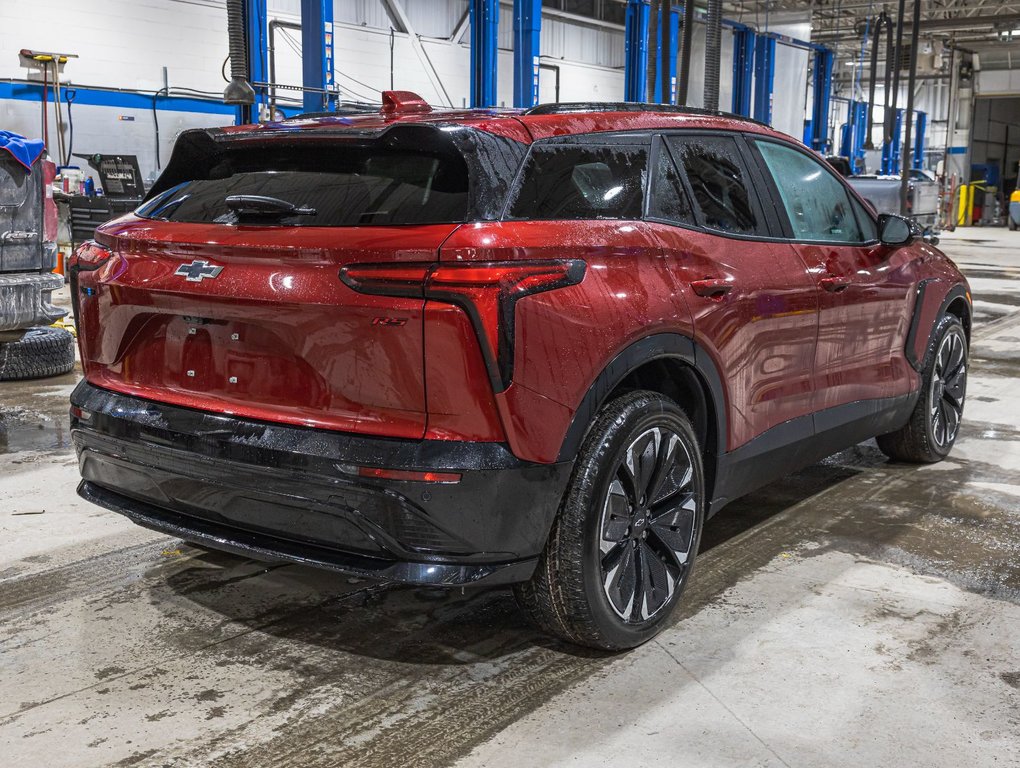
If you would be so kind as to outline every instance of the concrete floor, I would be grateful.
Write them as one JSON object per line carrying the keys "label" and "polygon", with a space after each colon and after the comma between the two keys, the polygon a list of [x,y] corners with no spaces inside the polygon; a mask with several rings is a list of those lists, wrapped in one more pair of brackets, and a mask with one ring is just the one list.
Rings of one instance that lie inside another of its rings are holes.
{"label": "concrete floor", "polygon": [[78,475],[64,422],[74,375],[33,384],[0,384],[0,409],[10,427],[0,463],[0,765],[13,766],[496,766],[1020,766],[1020,233],[969,228],[942,241],[972,279],[977,311],[968,402],[961,437],[949,461],[928,468],[889,464],[871,442],[863,444],[735,503],[707,525],[698,567],[675,623],[655,642],[617,657],[582,652],[537,634],[521,619],[507,590],[449,593],[381,586],[289,565],[269,565],[199,550],[133,526],[115,514],[84,504],[73,494]]}

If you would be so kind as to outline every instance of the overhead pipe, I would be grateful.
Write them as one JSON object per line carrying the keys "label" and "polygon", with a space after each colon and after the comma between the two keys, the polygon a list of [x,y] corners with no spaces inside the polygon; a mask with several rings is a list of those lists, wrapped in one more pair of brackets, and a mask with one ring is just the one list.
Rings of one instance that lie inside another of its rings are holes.
{"label": "overhead pipe", "polygon": [[[887,41],[891,39],[892,32],[891,21],[884,11],[879,14],[873,25],[874,31],[872,42],[869,78],[869,93],[865,149],[874,150],[872,135],[874,123],[874,112],[878,63],[878,53],[883,27],[886,28]],[[887,60],[886,73],[886,80],[888,80],[889,63]],[[884,97],[888,102],[888,85]]]}
{"label": "overhead pipe", "polygon": [[646,86],[647,101],[652,102],[656,100],[655,88],[657,75],[658,58],[657,54],[659,33],[658,28],[661,4],[661,0],[650,0],[649,7],[649,18],[647,30]]}
{"label": "overhead pipe", "polygon": [[914,95],[917,61],[917,48],[920,29],[920,21],[922,0],[914,0],[913,14],[911,34],[911,53],[908,78],[908,85],[905,134],[903,149],[903,161],[901,167],[900,200],[900,209],[901,215],[906,215],[908,210],[908,201],[912,150],[911,133],[914,114]]}
{"label": "overhead pipe", "polygon": [[688,104],[691,57],[695,19],[695,7],[694,0],[685,0],[683,21],[681,54],[678,77],[677,103],[686,107]]}
{"label": "overhead pipe", "polygon": [[896,24],[896,30],[887,61],[886,70],[886,83],[887,91],[886,98],[884,150],[890,151],[893,146],[893,134],[896,123],[896,112],[898,101],[899,74],[902,51],[902,41],[905,11],[905,0],[899,0]]}
{"label": "overhead pipe", "polygon": [[244,0],[226,0],[229,57],[231,66],[231,80],[224,90],[223,99],[225,104],[252,105],[255,101],[255,92],[249,81],[249,71],[247,61],[247,44],[245,32]]}
{"label": "overhead pipe", "polygon": [[[704,89],[704,108],[714,111],[719,109],[719,91],[721,47],[722,0],[708,0],[706,20],[705,76]],[[687,1],[692,5],[691,0]]]}

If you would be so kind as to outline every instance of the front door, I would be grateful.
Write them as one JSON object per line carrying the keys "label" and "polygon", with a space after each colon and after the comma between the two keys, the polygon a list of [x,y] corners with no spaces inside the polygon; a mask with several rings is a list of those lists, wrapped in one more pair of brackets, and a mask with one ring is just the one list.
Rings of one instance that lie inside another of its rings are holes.
{"label": "front door", "polygon": [[788,144],[765,139],[752,141],[775,185],[775,192],[788,220],[792,248],[806,264],[817,287],[819,306],[819,329],[815,363],[815,411],[903,394],[913,388],[914,375],[903,354],[909,314],[903,310],[916,283],[912,259],[878,242],[876,222],[825,163]]}

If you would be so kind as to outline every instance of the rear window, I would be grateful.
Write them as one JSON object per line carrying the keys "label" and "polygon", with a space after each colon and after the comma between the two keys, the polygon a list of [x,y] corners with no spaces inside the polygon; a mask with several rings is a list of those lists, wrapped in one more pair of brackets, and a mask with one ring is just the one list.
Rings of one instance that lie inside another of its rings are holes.
{"label": "rear window", "polygon": [[331,144],[319,150],[271,152],[250,149],[228,152],[201,178],[180,183],[144,204],[137,212],[140,216],[180,222],[236,224],[239,216],[226,205],[227,196],[250,195],[274,198],[315,212],[311,214],[275,217],[272,223],[290,226],[342,227],[347,226],[459,223],[468,219],[469,181],[467,166],[457,153],[433,154]]}
{"label": "rear window", "polygon": [[647,150],[645,146],[618,145],[604,146],[535,145],[529,155],[523,171],[521,180],[511,198],[507,218],[544,220],[567,219],[640,219],[646,175]]}

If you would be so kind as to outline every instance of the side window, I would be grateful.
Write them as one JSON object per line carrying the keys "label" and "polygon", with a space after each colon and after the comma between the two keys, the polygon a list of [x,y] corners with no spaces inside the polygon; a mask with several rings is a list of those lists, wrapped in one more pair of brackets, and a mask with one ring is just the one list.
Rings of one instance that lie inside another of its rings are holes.
{"label": "side window", "polygon": [[773,142],[757,141],[756,145],[774,179],[792,227],[795,238],[801,240],[859,243],[867,240],[851,204],[851,197],[845,188],[822,163],[794,149]]}
{"label": "side window", "polygon": [[640,219],[647,171],[647,147],[628,145],[549,145],[535,144],[526,161],[521,180],[511,197],[507,218],[547,220],[560,219]]}
{"label": "side window", "polygon": [[751,199],[748,175],[735,140],[728,137],[693,136],[687,137],[674,136],[667,139],[670,150],[687,177],[704,225],[709,228],[735,234],[768,234],[764,222],[760,221]]}
{"label": "side window", "polygon": [[656,159],[648,212],[649,217],[684,225],[695,226],[696,222],[692,207],[678,172],[666,148],[661,146]]}

